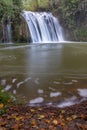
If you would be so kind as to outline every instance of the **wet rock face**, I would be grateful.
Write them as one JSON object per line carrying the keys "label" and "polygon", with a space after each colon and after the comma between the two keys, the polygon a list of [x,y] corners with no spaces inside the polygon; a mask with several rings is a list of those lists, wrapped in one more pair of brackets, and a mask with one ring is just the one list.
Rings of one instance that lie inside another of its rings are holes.
{"label": "wet rock face", "polygon": [[0,43],[4,43],[15,42],[30,42],[30,36],[28,28],[26,23],[25,22],[25,21],[22,17],[19,25],[12,22],[12,21],[8,24],[9,23],[4,23],[4,22],[0,24]]}
{"label": "wet rock face", "polygon": [[19,25],[12,24],[12,38],[13,42],[23,42],[21,43],[26,42],[30,42],[30,34],[26,23],[25,22],[25,21],[21,16],[21,20]]}

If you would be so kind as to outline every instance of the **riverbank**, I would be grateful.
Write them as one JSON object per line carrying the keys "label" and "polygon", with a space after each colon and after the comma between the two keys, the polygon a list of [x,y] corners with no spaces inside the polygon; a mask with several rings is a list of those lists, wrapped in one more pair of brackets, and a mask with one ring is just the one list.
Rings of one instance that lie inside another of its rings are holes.
{"label": "riverbank", "polygon": [[51,107],[47,106],[39,107],[32,107],[25,105],[16,105],[8,107],[6,114],[4,114],[1,116],[0,117],[0,130],[11,130],[9,129],[16,130],[87,130],[87,101],[85,101],[81,103],[73,106],[63,108]]}

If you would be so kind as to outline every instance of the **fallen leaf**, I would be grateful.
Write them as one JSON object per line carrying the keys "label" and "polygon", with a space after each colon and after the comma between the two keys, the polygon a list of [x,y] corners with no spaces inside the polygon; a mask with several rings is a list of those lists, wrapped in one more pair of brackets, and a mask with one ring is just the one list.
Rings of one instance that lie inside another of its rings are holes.
{"label": "fallen leaf", "polygon": [[83,124],[77,123],[76,125],[82,129],[83,130],[87,130],[87,124]]}
{"label": "fallen leaf", "polygon": [[4,107],[4,104],[2,103],[0,103],[0,109]]}
{"label": "fallen leaf", "polygon": [[61,122],[61,126],[65,126],[65,123],[63,122]]}
{"label": "fallen leaf", "polygon": [[43,115],[38,115],[38,119],[42,119],[46,117]]}
{"label": "fallen leaf", "polygon": [[6,130],[6,128],[0,127],[0,130]]}
{"label": "fallen leaf", "polygon": [[58,121],[55,119],[54,121],[53,119],[53,124],[56,125],[58,125]]}
{"label": "fallen leaf", "polygon": [[6,102],[11,103],[11,99],[10,99]]}
{"label": "fallen leaf", "polygon": [[75,119],[77,118],[77,115],[72,115],[72,118]]}
{"label": "fallen leaf", "polygon": [[31,121],[31,125],[36,125],[36,121],[34,119],[32,120]]}
{"label": "fallen leaf", "polygon": [[14,124],[12,127],[12,129],[17,130],[19,130],[19,125],[18,124]]}
{"label": "fallen leaf", "polygon": [[63,119],[63,116],[61,115],[58,116],[60,117],[58,118]]}
{"label": "fallen leaf", "polygon": [[43,110],[41,109],[43,108],[38,108],[39,111]]}
{"label": "fallen leaf", "polygon": [[23,119],[22,115],[21,117],[15,117],[15,119],[16,121],[23,120]]}
{"label": "fallen leaf", "polygon": [[7,124],[7,121],[2,121],[4,122],[0,122],[0,126],[3,126]]}
{"label": "fallen leaf", "polygon": [[61,110],[62,115],[64,112],[65,114],[65,110]]}
{"label": "fallen leaf", "polygon": [[46,123],[48,123],[49,125],[50,121],[51,120],[46,119]]}
{"label": "fallen leaf", "polygon": [[34,109],[30,109],[31,112],[35,112],[35,110]]}
{"label": "fallen leaf", "polygon": [[67,121],[71,121],[73,119],[71,117],[67,117],[66,119]]}

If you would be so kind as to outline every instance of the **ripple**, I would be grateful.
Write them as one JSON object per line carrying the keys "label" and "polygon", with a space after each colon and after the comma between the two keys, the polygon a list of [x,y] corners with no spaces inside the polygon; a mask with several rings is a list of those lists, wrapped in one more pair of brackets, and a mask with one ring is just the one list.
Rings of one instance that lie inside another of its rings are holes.
{"label": "ripple", "polygon": [[13,94],[16,94],[18,92],[15,90],[13,90]]}
{"label": "ripple", "polygon": [[43,99],[45,98],[40,97],[30,100],[30,102],[28,103],[32,104],[41,103],[45,100]]}
{"label": "ripple", "polygon": [[56,84],[60,84],[60,82],[55,81],[52,83]]}
{"label": "ripple", "polygon": [[73,105],[77,103],[77,97],[75,96],[70,97],[72,98],[68,98],[66,99],[58,105],[58,107],[63,108],[64,107]]}
{"label": "ripple", "polygon": [[64,85],[72,85],[74,83],[70,82],[63,82]]}
{"label": "ripple", "polygon": [[36,82],[34,83],[38,85],[39,83],[39,78],[36,78],[34,82]]}
{"label": "ripple", "polygon": [[72,82],[77,83],[79,81],[77,80],[72,80]]}
{"label": "ripple", "polygon": [[2,79],[1,82],[2,87],[3,86],[6,85],[6,79]]}
{"label": "ripple", "polygon": [[87,97],[87,89],[77,89],[80,96],[85,97]]}
{"label": "ripple", "polygon": [[45,93],[44,92],[42,89],[38,89],[38,93],[41,94]]}
{"label": "ripple", "polygon": [[12,85],[8,85],[1,91],[9,91],[12,87]]}
{"label": "ripple", "polygon": [[17,79],[15,77],[13,80],[12,78],[12,83],[16,83],[15,82]]}
{"label": "ripple", "polygon": [[56,97],[61,95],[61,92],[51,92],[50,95],[50,97]]}
{"label": "ripple", "polygon": [[27,81],[31,79],[31,77],[26,78],[25,80],[18,83],[17,84],[17,88],[18,88],[23,84],[26,82],[29,82]]}
{"label": "ripple", "polygon": [[72,101],[67,101],[69,102],[63,102],[58,105],[59,108],[61,108],[73,105],[76,103]]}
{"label": "ripple", "polygon": [[55,89],[51,87],[49,87],[50,90],[55,91]]}

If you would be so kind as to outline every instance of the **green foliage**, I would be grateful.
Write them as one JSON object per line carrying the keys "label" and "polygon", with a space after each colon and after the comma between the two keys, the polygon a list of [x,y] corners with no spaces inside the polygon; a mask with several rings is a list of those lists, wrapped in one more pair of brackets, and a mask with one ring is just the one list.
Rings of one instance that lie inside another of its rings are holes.
{"label": "green foliage", "polygon": [[12,94],[7,93],[7,92],[2,90],[2,87],[0,87],[0,103],[1,103],[5,105],[7,105],[9,103],[13,102],[15,98]]}
{"label": "green foliage", "polygon": [[2,115],[6,113],[7,109],[8,108],[4,107],[0,109],[0,115]]}
{"label": "green foliage", "polygon": [[2,87],[0,87],[0,115],[5,113],[7,109],[7,106],[13,103],[15,99],[15,97],[13,95],[6,92],[2,90]]}
{"label": "green foliage", "polygon": [[48,9],[50,3],[49,0],[21,0],[23,1],[23,5],[24,9],[34,11],[40,9],[38,8],[42,9],[46,9],[44,10]]}
{"label": "green foliage", "polygon": [[59,8],[62,14],[64,19],[65,19],[66,23],[67,24],[68,24],[70,28],[73,27],[75,18],[75,15],[78,10],[78,7],[80,0],[61,0],[60,3],[60,7]]}
{"label": "green foliage", "polygon": [[84,0],[83,1],[79,0],[61,0],[59,3],[58,11],[59,11],[63,19],[64,26],[68,27],[72,32],[73,33],[75,37],[74,40],[81,41],[87,41],[87,31],[85,29],[87,26],[86,22],[87,16],[86,1]]}
{"label": "green foliage", "polygon": [[[8,20],[8,16],[10,19],[12,31],[12,36],[15,36],[17,34],[18,36],[19,32],[19,31],[21,20],[21,13],[23,9],[22,8],[22,0],[0,0],[0,42],[3,42],[3,35],[2,37],[3,33],[2,30],[3,26],[2,26],[3,24],[5,28],[6,27]],[[17,27],[18,30],[16,31],[15,31]],[[6,36],[6,33],[5,34]],[[14,42],[14,39],[13,40]]]}
{"label": "green foliage", "polygon": [[85,18],[86,13],[85,4],[85,0],[81,1],[82,0],[61,0],[60,2],[59,9],[62,14],[63,18],[65,21],[65,22],[68,26],[68,27],[73,29],[74,28],[77,26],[80,26],[77,24],[82,23],[83,23],[83,22]]}
{"label": "green foliage", "polygon": [[3,0],[5,3],[11,5],[12,4],[12,0]]}
{"label": "green foliage", "polygon": [[4,9],[5,11],[6,6],[5,2],[2,0],[0,2],[0,20],[1,20],[4,14]]}
{"label": "green foliage", "polygon": [[85,28],[77,28],[76,30],[75,28],[74,34],[75,32],[76,39],[78,39],[80,41],[87,41],[87,29]]}
{"label": "green foliage", "polygon": [[13,1],[13,5],[15,5],[19,7],[22,5],[22,1],[20,0],[11,0]]}
{"label": "green foliage", "polygon": [[18,22],[20,21],[18,20],[20,17],[20,13],[22,9],[22,1],[20,0],[0,0],[0,22],[1,22],[3,17],[4,21],[6,20],[8,16],[9,16],[13,21]]}

